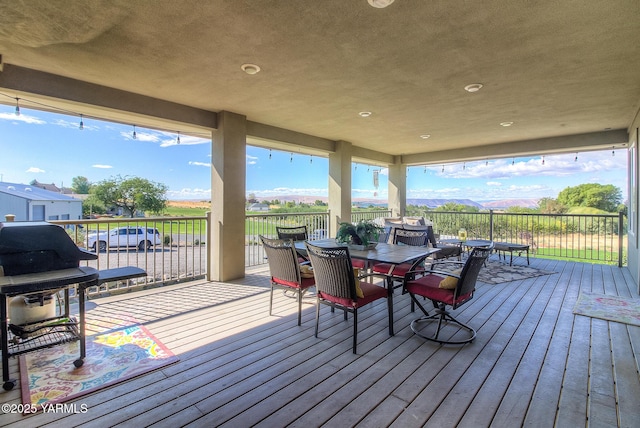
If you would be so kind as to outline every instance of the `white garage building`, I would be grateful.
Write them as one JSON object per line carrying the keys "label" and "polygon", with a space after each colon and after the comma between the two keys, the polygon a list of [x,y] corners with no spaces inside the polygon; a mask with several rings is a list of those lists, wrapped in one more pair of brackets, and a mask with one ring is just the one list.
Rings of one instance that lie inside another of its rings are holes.
{"label": "white garage building", "polygon": [[15,221],[36,221],[67,220],[82,219],[82,201],[63,194],[49,191],[36,187],[28,185],[12,183],[0,182],[0,221],[3,221],[7,215],[15,215]]}

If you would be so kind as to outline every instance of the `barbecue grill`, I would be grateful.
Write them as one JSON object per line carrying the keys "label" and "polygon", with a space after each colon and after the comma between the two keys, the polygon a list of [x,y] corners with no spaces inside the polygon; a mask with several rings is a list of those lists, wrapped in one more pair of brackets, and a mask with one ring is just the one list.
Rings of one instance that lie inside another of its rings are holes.
{"label": "barbecue grill", "polygon": [[[9,379],[8,358],[12,356],[76,340],[80,340],[80,357],[73,362],[76,367],[82,366],[86,355],[85,332],[85,291],[87,287],[96,286],[105,282],[145,276],[145,271],[136,267],[130,267],[102,270],[80,265],[80,261],[97,260],[97,255],[77,247],[73,241],[62,227],[45,222],[0,223],[0,305],[3,378],[3,388],[10,391],[15,385],[15,381]],[[79,319],[70,316],[69,303],[70,289],[77,285],[79,305]],[[51,299],[64,291],[64,313],[56,314],[42,308],[46,305],[56,304]],[[8,298],[11,298],[11,308],[7,308]],[[10,311],[12,316],[11,324],[9,318]]]}

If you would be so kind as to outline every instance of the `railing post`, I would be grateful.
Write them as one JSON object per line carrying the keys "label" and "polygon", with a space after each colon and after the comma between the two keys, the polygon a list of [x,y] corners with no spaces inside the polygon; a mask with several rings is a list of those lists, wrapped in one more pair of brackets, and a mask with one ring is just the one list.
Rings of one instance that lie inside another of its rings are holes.
{"label": "railing post", "polygon": [[[206,271],[206,281],[213,281],[211,273],[210,264],[210,259],[212,261],[213,253],[210,236],[212,213],[211,211],[207,211],[205,215],[206,219],[206,229],[207,233],[206,240],[207,243],[206,248],[206,264],[207,268]],[[245,223],[246,221],[246,215],[245,217]]]}
{"label": "railing post", "polygon": [[489,240],[492,241],[493,241],[494,224],[493,209],[491,209],[489,210],[490,218],[489,216],[490,221],[489,226]]}
{"label": "railing post", "polygon": [[624,216],[622,211],[621,210],[618,214],[618,267],[622,267],[623,265],[623,234],[624,220]]}

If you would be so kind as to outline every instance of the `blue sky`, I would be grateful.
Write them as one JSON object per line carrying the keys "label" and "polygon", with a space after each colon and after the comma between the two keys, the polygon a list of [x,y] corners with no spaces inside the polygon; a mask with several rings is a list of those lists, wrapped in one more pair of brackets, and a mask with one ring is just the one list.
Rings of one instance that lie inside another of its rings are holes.
{"label": "blue sky", "polygon": [[[168,185],[168,199],[210,199],[211,146],[209,140],[180,135],[180,144],[176,143],[178,134],[135,127],[137,139],[133,139],[134,126],[100,121],[86,117],[82,119],[84,129],[79,129],[80,117],[44,112],[21,107],[19,117],[15,113],[15,106],[0,105],[0,181],[29,184],[32,180],[70,187],[73,177],[83,176],[93,183],[116,176],[137,176]],[[407,169],[407,198],[442,198],[471,199],[477,201],[553,197],[566,187],[586,183],[613,184],[621,189],[626,200],[626,150],[617,150],[614,156],[611,150],[599,152],[574,153],[533,158],[515,158],[440,165],[432,167],[416,166]],[[247,150],[247,195],[253,193],[259,199],[273,199],[283,195],[327,196],[328,158],[265,149],[249,146]],[[387,201],[387,170],[377,167],[354,163],[353,167],[352,198],[371,198]],[[379,178],[377,190],[372,176],[377,169]]]}

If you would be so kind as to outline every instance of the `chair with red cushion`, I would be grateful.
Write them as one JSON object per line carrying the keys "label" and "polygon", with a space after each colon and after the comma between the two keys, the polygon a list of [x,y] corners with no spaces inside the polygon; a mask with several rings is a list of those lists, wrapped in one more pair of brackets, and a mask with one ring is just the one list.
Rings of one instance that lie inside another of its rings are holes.
{"label": "chair with red cushion", "polygon": [[[493,245],[483,248],[475,248],[464,263],[462,269],[457,272],[451,272],[432,270],[420,278],[412,278],[410,272],[405,276],[404,291],[410,294],[413,309],[415,303],[425,315],[411,322],[411,329],[417,335],[425,339],[441,343],[454,344],[463,344],[472,341],[477,334],[474,329],[454,318],[445,308],[449,306],[454,310],[472,299],[479,272],[493,249]],[[432,301],[436,312],[431,316],[418,300],[416,296],[421,296]],[[460,332],[465,333],[460,338]]]}
{"label": "chair with red cushion", "polygon": [[334,247],[319,247],[306,242],[307,252],[314,270],[316,285],[316,293],[317,299],[315,337],[318,337],[320,308],[320,304],[328,305],[333,308],[344,309],[346,319],[348,313],[352,313],[354,326],[353,335],[353,353],[356,354],[357,342],[357,319],[358,309],[363,306],[382,298],[387,298],[387,306],[389,322],[389,335],[393,336],[393,309],[392,294],[384,287],[355,278],[350,254],[348,248],[344,246]]}
{"label": "chair with red cushion", "polygon": [[[417,272],[424,271],[424,261],[427,256],[410,263],[405,263],[397,265],[386,263],[377,263],[372,268],[373,272],[379,274],[386,275],[388,287],[392,288],[394,282],[403,282],[405,275],[408,271]],[[428,242],[428,232],[425,225],[424,229],[406,229],[396,228],[393,239],[396,245],[427,246]]]}
{"label": "chair with red cushion", "polygon": [[271,278],[271,289],[270,298],[269,315],[272,315],[273,296],[274,288],[281,288],[285,290],[290,290],[295,293],[298,303],[298,325],[301,325],[302,299],[305,292],[311,287],[315,285],[315,281],[313,277],[306,278],[302,276],[300,265],[296,251],[292,240],[271,239],[261,236],[259,236],[266,254],[269,266]]}
{"label": "chair with red cushion", "polygon": [[[308,240],[308,233],[307,226],[303,225],[301,226],[276,226],[276,232],[279,239],[283,240],[290,239],[294,241],[304,241]],[[302,263],[308,261],[308,259],[302,255],[298,253],[298,261]]]}

